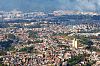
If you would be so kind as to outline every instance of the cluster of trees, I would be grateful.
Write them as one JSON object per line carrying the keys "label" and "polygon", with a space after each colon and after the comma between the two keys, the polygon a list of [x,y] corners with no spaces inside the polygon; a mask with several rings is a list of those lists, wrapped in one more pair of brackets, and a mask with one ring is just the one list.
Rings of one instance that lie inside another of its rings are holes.
{"label": "cluster of trees", "polygon": [[14,39],[12,40],[16,39],[16,36],[14,34],[8,34],[6,35],[8,39]]}
{"label": "cluster of trees", "polygon": [[3,66],[1,63],[0,66]]}
{"label": "cluster of trees", "polygon": [[84,56],[80,54],[81,55],[75,56],[74,56],[70,59],[68,60],[68,64],[69,66],[73,66],[81,62],[84,58]]}
{"label": "cluster of trees", "polygon": [[30,38],[38,38],[39,36],[38,37],[38,32],[35,32],[31,30],[29,30],[28,33]]}
{"label": "cluster of trees", "polygon": [[92,48],[91,46],[89,50],[92,51],[100,52],[100,48],[97,48],[92,46]]}
{"label": "cluster of trees", "polygon": [[88,38],[83,36],[81,37],[80,38],[80,43],[86,45],[87,45],[88,48],[92,48],[91,47],[94,43]]}
{"label": "cluster of trees", "polygon": [[0,51],[0,56],[6,55],[6,52],[4,51]]}
{"label": "cluster of trees", "polygon": [[16,35],[12,34],[10,34],[10,33],[6,35],[6,38],[10,40],[14,40],[13,41],[18,43],[19,39]]}
{"label": "cluster of trees", "polygon": [[33,52],[34,46],[30,46],[32,47],[28,47],[22,48],[18,51],[20,52],[25,52],[29,53]]}
{"label": "cluster of trees", "polygon": [[73,37],[80,40],[79,41],[79,42],[84,45],[87,45],[88,49],[89,48],[94,44],[89,37],[84,36],[74,35]]}
{"label": "cluster of trees", "polygon": [[70,59],[67,60],[67,62],[68,66],[78,66],[78,64],[82,61],[86,61],[87,63],[86,64],[82,64],[82,66],[91,66],[96,63],[94,62],[96,61],[90,61],[85,58],[86,56],[83,54],[79,54],[78,56],[74,56]]}
{"label": "cluster of trees", "polygon": [[6,50],[10,48],[12,43],[13,43],[13,40],[7,40],[5,41],[0,41],[0,44],[1,48]]}

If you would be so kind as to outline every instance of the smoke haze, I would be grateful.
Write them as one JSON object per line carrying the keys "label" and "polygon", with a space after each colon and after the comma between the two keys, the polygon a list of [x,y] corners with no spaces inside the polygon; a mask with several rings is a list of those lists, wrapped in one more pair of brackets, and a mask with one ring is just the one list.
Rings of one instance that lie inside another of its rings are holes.
{"label": "smoke haze", "polygon": [[72,10],[87,11],[94,11],[99,12],[100,10],[100,0],[0,0],[0,10],[9,11],[13,10],[14,9],[18,9],[19,10],[28,12],[29,11],[41,11],[50,12],[56,10],[62,9],[63,10]]}

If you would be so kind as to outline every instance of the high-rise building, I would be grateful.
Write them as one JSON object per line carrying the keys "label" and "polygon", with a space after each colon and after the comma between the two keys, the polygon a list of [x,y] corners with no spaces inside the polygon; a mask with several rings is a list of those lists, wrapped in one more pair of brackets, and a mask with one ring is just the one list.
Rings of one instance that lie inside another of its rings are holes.
{"label": "high-rise building", "polygon": [[77,49],[78,47],[78,43],[77,39],[74,38],[72,43],[72,47]]}

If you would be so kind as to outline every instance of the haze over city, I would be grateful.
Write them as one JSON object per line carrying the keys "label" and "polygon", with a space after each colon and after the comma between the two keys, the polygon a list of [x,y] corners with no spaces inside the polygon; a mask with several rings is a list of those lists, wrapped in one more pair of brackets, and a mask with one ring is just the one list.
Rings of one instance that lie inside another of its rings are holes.
{"label": "haze over city", "polygon": [[99,5],[100,7],[100,0],[0,0],[0,10],[3,11],[10,11],[14,9],[16,9],[26,12],[35,11],[39,11],[50,12],[56,10],[60,10],[58,9],[63,10],[72,10],[87,11],[91,11],[98,12],[100,9]]}
{"label": "haze over city", "polygon": [[100,0],[0,0],[0,66],[100,66]]}

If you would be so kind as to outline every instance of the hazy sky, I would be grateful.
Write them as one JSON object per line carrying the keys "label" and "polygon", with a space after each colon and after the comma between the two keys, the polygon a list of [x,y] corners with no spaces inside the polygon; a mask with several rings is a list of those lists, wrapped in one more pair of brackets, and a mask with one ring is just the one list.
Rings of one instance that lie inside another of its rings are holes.
{"label": "hazy sky", "polygon": [[10,11],[14,9],[16,9],[21,10],[25,12],[26,10],[26,12],[29,11],[50,11],[50,12],[54,10],[60,10],[58,9],[69,10],[73,10],[88,11],[100,11],[100,0],[0,0],[0,10]]}

